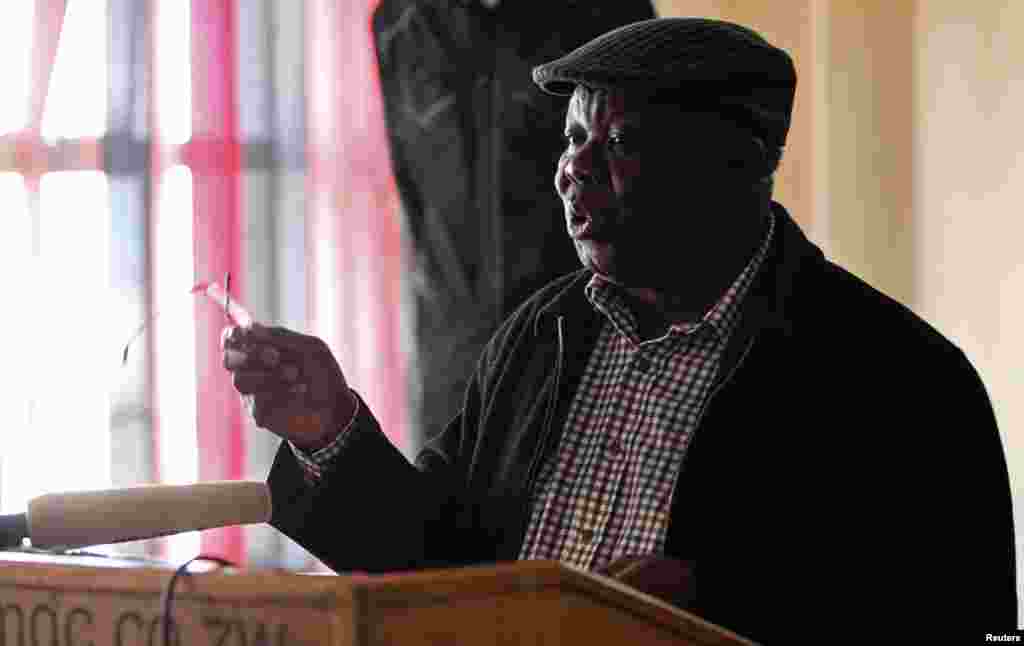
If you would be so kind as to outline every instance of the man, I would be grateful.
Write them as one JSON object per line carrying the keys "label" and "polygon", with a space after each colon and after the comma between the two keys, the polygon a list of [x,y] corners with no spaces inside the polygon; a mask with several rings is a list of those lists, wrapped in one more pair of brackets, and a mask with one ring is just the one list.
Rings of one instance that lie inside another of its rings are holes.
{"label": "man", "polygon": [[744,27],[705,19],[660,19],[623,26],[534,71],[534,80],[547,92],[572,93],[565,121],[566,146],[554,177],[567,228],[584,268],[545,287],[526,302],[491,339],[471,377],[460,414],[409,465],[385,437],[320,340],[285,330],[255,327],[226,334],[224,358],[259,425],[286,438],[270,475],[275,502],[273,524],[336,569],[380,571],[531,558],[558,558],[582,567],[616,573],[617,564],[655,557],[648,571],[682,577],[690,590],[681,603],[708,620],[764,643],[829,642],[856,634],[982,634],[1015,626],[1014,542],[1007,470],[985,387],[963,354],[913,313],[825,259],[769,194],[788,128],[796,78],[790,57]]}

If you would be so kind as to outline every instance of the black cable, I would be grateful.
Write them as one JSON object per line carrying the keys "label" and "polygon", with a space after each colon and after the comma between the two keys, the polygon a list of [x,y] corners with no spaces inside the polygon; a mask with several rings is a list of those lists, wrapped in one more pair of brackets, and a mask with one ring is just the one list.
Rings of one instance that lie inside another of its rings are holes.
{"label": "black cable", "polygon": [[171,646],[171,637],[174,624],[173,619],[173,612],[174,590],[178,580],[184,576],[191,576],[188,567],[196,561],[206,561],[216,563],[222,567],[232,567],[236,565],[229,560],[214,556],[199,555],[186,561],[173,574],[165,590],[161,603],[163,610],[163,614],[161,618],[162,630],[162,640],[163,646]]}

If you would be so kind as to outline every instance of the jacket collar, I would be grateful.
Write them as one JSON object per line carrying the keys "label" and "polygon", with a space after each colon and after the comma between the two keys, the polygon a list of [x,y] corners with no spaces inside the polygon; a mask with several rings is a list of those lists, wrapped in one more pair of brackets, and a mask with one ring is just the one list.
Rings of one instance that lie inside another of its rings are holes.
{"label": "jacket collar", "polygon": [[[793,297],[801,270],[824,261],[824,256],[821,250],[809,240],[782,205],[773,201],[771,206],[776,218],[776,233],[760,271],[748,295],[744,310],[745,323],[757,329],[774,328],[788,336],[792,334],[792,323],[795,312]],[[560,315],[575,324],[587,322],[600,325],[600,317],[586,298],[584,289],[593,274],[587,268],[576,272],[559,293],[537,311],[533,330],[539,334],[542,327],[552,326]]]}

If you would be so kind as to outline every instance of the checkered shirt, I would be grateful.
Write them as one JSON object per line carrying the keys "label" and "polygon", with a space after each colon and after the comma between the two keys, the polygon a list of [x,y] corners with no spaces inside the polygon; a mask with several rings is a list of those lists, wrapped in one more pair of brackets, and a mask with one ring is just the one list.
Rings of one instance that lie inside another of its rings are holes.
{"label": "checkered shirt", "polygon": [[350,393],[355,403],[355,407],[352,416],[331,443],[320,449],[311,453],[301,449],[289,441],[289,446],[301,467],[306,481],[311,486],[318,483],[333,461],[344,449],[351,434],[351,430],[359,413],[361,406],[365,405],[359,396],[354,390],[350,389]]}
{"label": "checkered shirt", "polygon": [[571,405],[557,452],[544,463],[535,485],[536,497],[520,554],[520,559],[555,559],[588,569],[599,569],[623,556],[663,553],[667,533],[673,489],[687,448],[697,426],[728,341],[737,324],[740,304],[764,260],[774,232],[774,216],[770,216],[768,232],[761,246],[721,299],[698,322],[673,325],[663,337],[641,341],[637,333],[637,322],[618,287],[594,276],[585,289],[592,305],[607,318]]}
{"label": "checkered shirt", "polygon": [[[636,321],[616,287],[595,277],[585,289],[591,304],[607,318],[569,411],[565,429],[555,459],[546,460],[535,485],[538,494],[520,553],[520,559],[556,559],[595,570],[624,555],[660,553],[664,547],[675,480],[738,316],[739,306],[763,261],[773,237],[775,222],[772,214],[765,240],[752,259],[719,301],[697,323],[673,325],[665,336],[641,342]],[[347,444],[362,401],[353,389],[356,411],[331,444],[311,454],[290,444],[310,486],[315,486]]]}

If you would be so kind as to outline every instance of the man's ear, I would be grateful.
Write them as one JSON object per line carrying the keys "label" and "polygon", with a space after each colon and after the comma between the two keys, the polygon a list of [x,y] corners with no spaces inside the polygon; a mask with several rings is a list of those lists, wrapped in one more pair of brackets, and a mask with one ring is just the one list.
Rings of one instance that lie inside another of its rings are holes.
{"label": "man's ear", "polygon": [[777,168],[782,149],[771,151],[760,137],[751,137],[742,145],[738,146],[734,157],[728,160],[727,165],[731,170],[738,174],[744,183],[755,183],[772,174]]}

